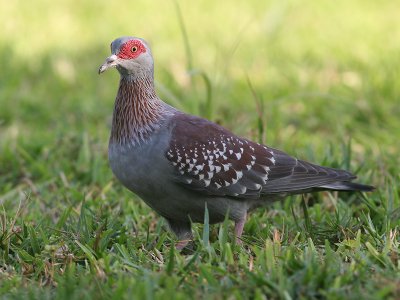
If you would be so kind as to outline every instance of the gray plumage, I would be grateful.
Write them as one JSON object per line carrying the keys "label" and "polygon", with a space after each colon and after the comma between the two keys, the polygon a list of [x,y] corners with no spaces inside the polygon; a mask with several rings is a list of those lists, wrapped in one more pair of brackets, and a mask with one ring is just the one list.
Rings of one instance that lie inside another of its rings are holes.
{"label": "gray plumage", "polygon": [[120,85],[115,104],[109,148],[109,162],[116,177],[130,190],[138,195],[152,208],[165,218],[181,242],[176,246],[182,249],[192,237],[190,222],[203,222],[206,203],[209,213],[210,224],[223,221],[227,212],[230,219],[235,221],[235,235],[240,238],[247,213],[256,207],[265,205],[272,201],[289,195],[324,190],[355,191],[371,191],[374,187],[351,182],[356,177],[349,172],[315,165],[292,157],[283,152],[237,136],[224,128],[207,120],[181,112],[161,101],[156,94],[154,89],[153,60],[150,49],[144,40],[133,37],[124,37],[115,40],[111,45],[112,54],[99,69],[99,74],[111,67],[116,67],[121,75]]}

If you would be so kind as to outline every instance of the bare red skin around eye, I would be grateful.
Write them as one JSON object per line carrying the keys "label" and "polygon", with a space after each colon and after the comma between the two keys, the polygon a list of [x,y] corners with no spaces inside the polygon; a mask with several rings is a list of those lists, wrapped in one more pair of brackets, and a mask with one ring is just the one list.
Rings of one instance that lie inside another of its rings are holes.
{"label": "bare red skin around eye", "polygon": [[[123,44],[117,56],[122,59],[133,59],[137,57],[141,54],[147,51],[146,50],[146,49],[142,42],[138,40],[130,40]],[[133,47],[136,46],[137,48],[136,52],[132,52],[132,47]]]}

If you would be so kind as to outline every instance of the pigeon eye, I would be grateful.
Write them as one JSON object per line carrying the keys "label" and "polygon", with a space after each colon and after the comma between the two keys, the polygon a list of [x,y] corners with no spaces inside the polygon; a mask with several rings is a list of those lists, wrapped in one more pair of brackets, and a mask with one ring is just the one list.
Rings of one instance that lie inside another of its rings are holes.
{"label": "pigeon eye", "polygon": [[137,52],[138,48],[137,46],[133,46],[131,49],[132,54],[133,53]]}

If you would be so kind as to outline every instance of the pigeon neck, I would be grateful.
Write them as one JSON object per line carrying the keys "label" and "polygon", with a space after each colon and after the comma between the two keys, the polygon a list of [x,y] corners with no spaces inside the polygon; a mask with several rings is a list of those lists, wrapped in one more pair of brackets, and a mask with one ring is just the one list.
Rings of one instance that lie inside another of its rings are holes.
{"label": "pigeon neck", "polygon": [[115,102],[110,141],[112,143],[136,145],[146,141],[150,136],[152,132],[158,128],[164,112],[164,104],[156,95],[154,87],[154,82],[152,78],[137,78],[133,79],[128,77],[121,77],[119,88]]}

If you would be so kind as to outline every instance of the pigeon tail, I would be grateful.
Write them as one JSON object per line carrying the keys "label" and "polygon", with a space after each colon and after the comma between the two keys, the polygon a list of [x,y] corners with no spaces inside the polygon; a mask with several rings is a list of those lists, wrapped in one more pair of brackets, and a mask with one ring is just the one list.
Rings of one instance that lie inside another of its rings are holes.
{"label": "pigeon tail", "polygon": [[353,191],[368,192],[372,191],[376,188],[375,187],[368,185],[358,183],[354,182],[344,181],[339,181],[341,182],[336,182],[318,187],[320,188],[338,191]]}

